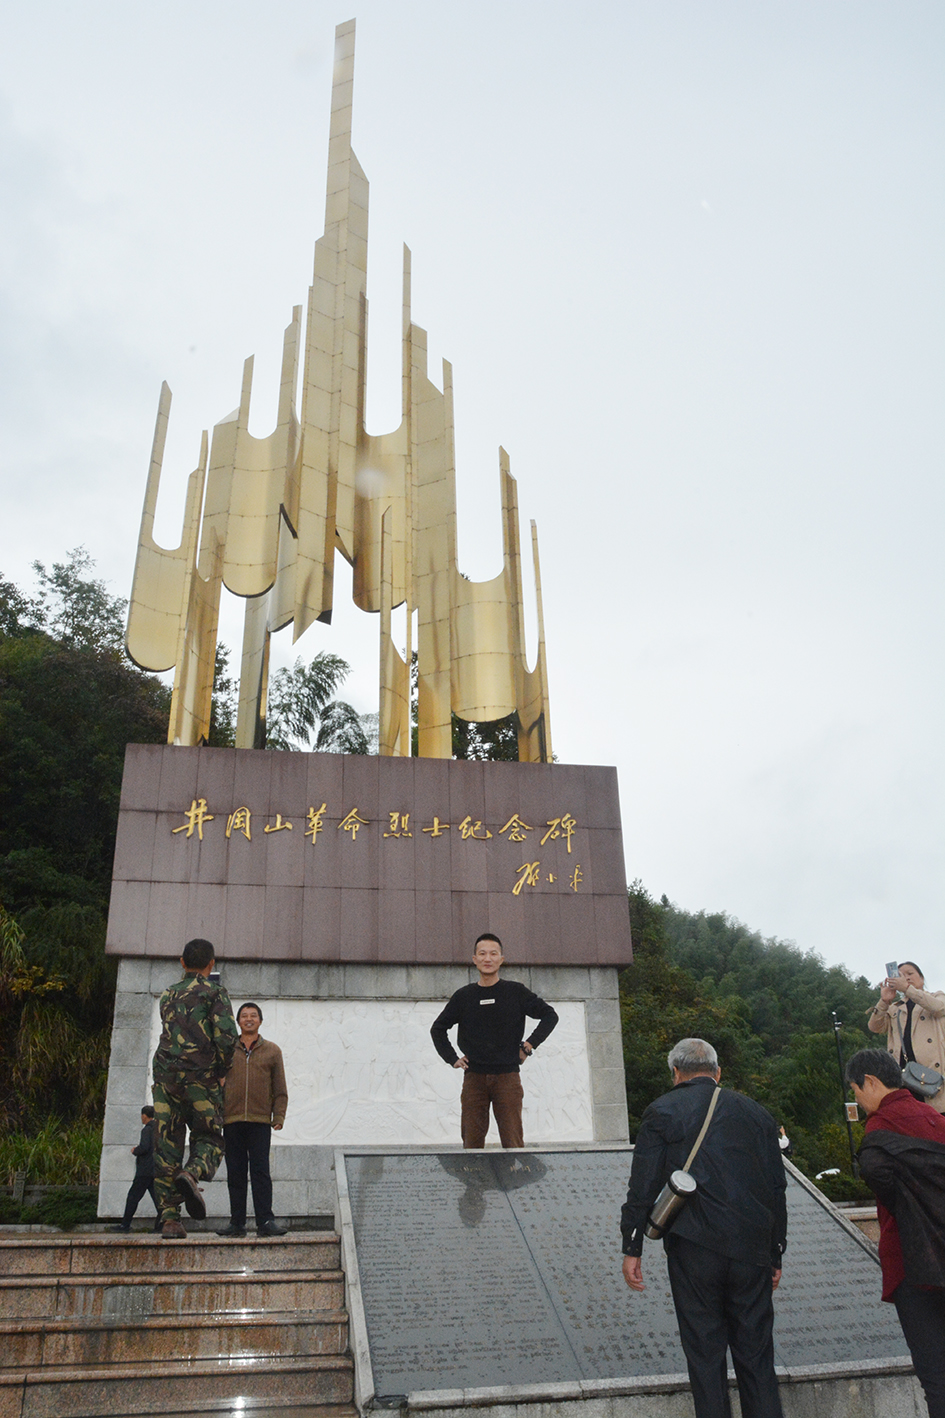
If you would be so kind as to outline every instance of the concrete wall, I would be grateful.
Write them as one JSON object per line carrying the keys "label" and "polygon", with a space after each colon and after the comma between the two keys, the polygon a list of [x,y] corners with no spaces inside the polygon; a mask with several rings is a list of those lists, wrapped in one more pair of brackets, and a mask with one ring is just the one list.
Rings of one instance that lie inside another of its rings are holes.
{"label": "concrete wall", "polygon": [[[180,977],[180,967],[172,961],[127,958],[120,961],[108,1081],[99,1194],[99,1216],[120,1216],[134,1170],[129,1150],[140,1134],[140,1109],[149,1099],[154,1004],[163,989]],[[400,966],[390,965],[234,962],[223,965],[222,979],[235,1004],[250,997],[265,1006],[267,1001],[331,1001],[353,1010],[362,1002],[414,1003],[421,1000],[440,1003],[475,974],[450,965]],[[555,1005],[570,1002],[581,1006],[584,1021],[581,1069],[589,1094],[588,1142],[626,1143],[628,1134],[616,968],[604,966],[511,966],[507,973]],[[323,1145],[274,1145],[271,1157],[275,1212],[278,1217],[333,1215],[336,1195],[333,1168],[334,1140]],[[225,1218],[229,1214],[224,1165],[206,1191],[209,1217]],[[378,1136],[365,1124],[368,1136],[347,1138],[348,1145],[377,1145]],[[369,1036],[363,1043],[366,1064],[381,1046]],[[544,1066],[552,1056],[553,1034],[536,1057]],[[426,1039],[430,1070],[445,1070]],[[535,1135],[529,1140],[544,1145],[569,1139]],[[402,1143],[424,1145],[420,1138],[405,1136]],[[458,1140],[458,1099],[452,1122]],[[150,1214],[150,1201],[143,1201],[140,1215]]]}

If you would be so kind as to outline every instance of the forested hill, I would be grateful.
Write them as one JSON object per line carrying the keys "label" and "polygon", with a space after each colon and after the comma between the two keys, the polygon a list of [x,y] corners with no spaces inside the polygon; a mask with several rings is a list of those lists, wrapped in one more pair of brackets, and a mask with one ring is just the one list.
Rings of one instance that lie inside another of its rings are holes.
{"label": "forested hill", "polygon": [[669,960],[696,978],[712,983],[720,995],[738,997],[748,1003],[750,1028],[762,1039],[767,1054],[787,1047],[798,1030],[822,1029],[832,1025],[831,1011],[836,1011],[847,1025],[864,1025],[879,991],[863,975],[854,979],[844,967],[827,967],[815,953],[801,951],[796,945],[761,935],[722,913],[693,914],[668,905],[664,916]]}
{"label": "forested hill", "polygon": [[655,901],[638,881],[628,891],[636,961],[620,977],[625,1062],[632,1138],[647,1104],[670,1085],[665,1055],[680,1037],[705,1037],[718,1048],[724,1081],[765,1103],[793,1139],[796,1161],[809,1172],[830,1166],[850,1167],[832,1011],[840,1017],[843,1055],[884,1042],[869,1034],[865,1024],[879,989],[862,976],[854,979],[843,967],[827,967],[817,955],[785,942],[765,938],[723,913],[688,913],[666,900]]}

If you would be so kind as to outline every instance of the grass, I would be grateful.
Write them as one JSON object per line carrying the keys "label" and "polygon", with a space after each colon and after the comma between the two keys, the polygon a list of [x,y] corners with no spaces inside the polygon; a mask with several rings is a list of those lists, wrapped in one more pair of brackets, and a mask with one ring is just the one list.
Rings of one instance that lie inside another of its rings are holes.
{"label": "grass", "polygon": [[0,1184],[13,1185],[17,1172],[26,1172],[28,1184],[58,1186],[87,1186],[97,1184],[102,1142],[102,1122],[84,1122],[66,1126],[57,1118],[47,1118],[40,1128],[29,1132],[12,1132],[0,1137]]}

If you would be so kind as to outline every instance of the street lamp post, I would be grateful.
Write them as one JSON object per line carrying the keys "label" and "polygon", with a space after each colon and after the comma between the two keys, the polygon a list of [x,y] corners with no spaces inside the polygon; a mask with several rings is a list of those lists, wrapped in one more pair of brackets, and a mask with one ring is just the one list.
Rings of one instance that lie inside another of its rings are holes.
{"label": "street lamp post", "polygon": [[836,1012],[832,1011],[832,1015],[836,1046],[840,1079],[841,1093],[848,1136],[852,1174],[856,1179],[859,1175],[851,1122],[846,1112],[846,1096],[847,1092],[840,1036],[841,1023]]}

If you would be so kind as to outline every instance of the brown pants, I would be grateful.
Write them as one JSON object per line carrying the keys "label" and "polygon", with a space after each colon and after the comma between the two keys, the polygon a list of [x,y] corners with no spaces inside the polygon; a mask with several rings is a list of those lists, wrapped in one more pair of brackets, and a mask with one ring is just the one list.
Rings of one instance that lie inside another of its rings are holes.
{"label": "brown pants", "polygon": [[489,1125],[489,1109],[491,1104],[503,1148],[516,1148],[524,1146],[522,1123],[523,1090],[520,1075],[516,1072],[488,1075],[478,1074],[467,1070],[464,1075],[461,1099],[461,1133],[464,1149],[483,1149]]}

